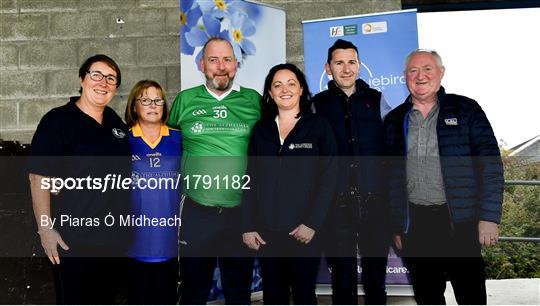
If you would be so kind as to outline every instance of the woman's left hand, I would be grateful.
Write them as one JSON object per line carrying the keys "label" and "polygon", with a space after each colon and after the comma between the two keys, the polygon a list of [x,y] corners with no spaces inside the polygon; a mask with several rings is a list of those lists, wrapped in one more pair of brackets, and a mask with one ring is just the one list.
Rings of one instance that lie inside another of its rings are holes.
{"label": "woman's left hand", "polygon": [[299,242],[307,244],[312,240],[315,233],[315,230],[314,230],[303,224],[301,224],[293,230],[289,234],[299,241]]}

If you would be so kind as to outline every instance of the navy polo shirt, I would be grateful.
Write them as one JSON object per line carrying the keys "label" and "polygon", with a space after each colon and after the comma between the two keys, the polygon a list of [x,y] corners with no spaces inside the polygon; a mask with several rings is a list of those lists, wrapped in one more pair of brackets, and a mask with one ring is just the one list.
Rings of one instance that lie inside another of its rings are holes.
{"label": "navy polo shirt", "polygon": [[[129,190],[120,189],[113,185],[112,178],[119,180],[130,176],[130,147],[127,127],[115,111],[108,107],[104,109],[102,125],[81,110],[75,103],[80,97],[72,97],[67,104],[53,109],[43,116],[32,139],[29,162],[29,172],[49,177],[81,179],[88,177],[101,180],[101,185],[84,181],[74,189],[64,188],[57,195],[51,194],[51,217],[57,218],[55,226],[67,244],[100,245],[115,244],[116,237],[113,230],[119,225],[119,215],[128,212],[129,204]],[[105,226],[103,218],[110,213],[116,218],[114,226]],[[109,180],[106,191],[104,179],[109,174]],[[66,221],[60,224],[62,216]]]}

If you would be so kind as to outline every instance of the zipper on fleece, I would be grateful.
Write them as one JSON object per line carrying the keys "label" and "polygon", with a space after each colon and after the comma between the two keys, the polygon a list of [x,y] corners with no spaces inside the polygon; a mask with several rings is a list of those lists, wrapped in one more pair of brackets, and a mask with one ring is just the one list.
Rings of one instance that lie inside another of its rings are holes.
{"label": "zipper on fleece", "polygon": [[[411,107],[406,113],[404,119],[403,127],[404,133],[404,140],[405,146],[404,150],[405,154],[404,153],[405,158],[407,158],[408,150],[408,131],[409,123],[408,121],[409,115],[413,108]],[[406,221],[404,233],[407,234],[410,226],[410,207],[408,199],[408,195],[407,194],[406,205]],[[405,173],[406,175],[407,177],[407,173]]]}
{"label": "zipper on fleece", "polygon": [[[452,232],[455,230],[453,213],[452,212],[449,205],[447,195],[448,194],[446,188],[447,185],[445,181],[445,177],[442,173],[442,169],[443,169],[442,165],[441,150],[440,142],[438,140],[439,160],[439,165],[441,169],[441,173],[442,175],[446,200],[447,209],[449,214],[450,227]],[[442,109],[440,109],[439,112],[438,120],[436,130],[437,135],[437,139],[439,139],[439,126],[443,126],[442,123],[443,118],[445,118],[448,116],[441,116],[441,113]]]}
{"label": "zipper on fleece", "polygon": [[[277,144],[279,144],[279,149],[277,153],[277,157],[279,161],[278,170],[280,172],[281,172],[282,164],[282,150],[285,143],[285,138],[283,144],[281,144],[280,136],[279,131],[278,124],[274,121],[273,123],[274,129],[277,134],[277,138],[274,138],[277,140]],[[281,180],[277,180],[276,184],[274,186],[274,194],[278,194],[278,190],[280,189]]]}

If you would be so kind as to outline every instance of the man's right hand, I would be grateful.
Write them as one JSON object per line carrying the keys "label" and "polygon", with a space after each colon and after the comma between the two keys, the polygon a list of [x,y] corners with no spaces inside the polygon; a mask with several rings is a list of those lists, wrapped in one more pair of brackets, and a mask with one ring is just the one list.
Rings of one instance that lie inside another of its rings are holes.
{"label": "man's right hand", "polygon": [[395,234],[393,237],[393,241],[395,246],[397,250],[402,250],[402,244],[401,235],[399,234]]}
{"label": "man's right hand", "polygon": [[260,248],[260,245],[265,245],[266,243],[257,232],[245,232],[247,233],[243,233],[242,237],[243,241],[250,249],[257,250]]}
{"label": "man's right hand", "polygon": [[56,230],[52,229],[43,229],[43,228],[38,231],[39,236],[40,235],[42,247],[43,247],[45,252],[52,264],[60,264],[60,258],[58,254],[57,245],[60,245],[65,251],[69,250],[69,248],[65,242],[62,239],[60,235]]}

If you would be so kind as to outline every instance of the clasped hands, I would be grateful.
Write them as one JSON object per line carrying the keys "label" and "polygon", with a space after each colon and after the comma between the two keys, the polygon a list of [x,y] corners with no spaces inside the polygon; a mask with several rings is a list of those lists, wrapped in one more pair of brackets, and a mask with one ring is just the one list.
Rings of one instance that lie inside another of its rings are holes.
{"label": "clasped hands", "polygon": [[[316,231],[303,224],[299,225],[288,234],[300,242],[306,244],[310,243],[314,236],[315,232]],[[266,243],[259,234],[258,232],[247,232],[242,235],[243,242],[251,249],[255,250],[259,250],[260,246],[266,244]]]}

